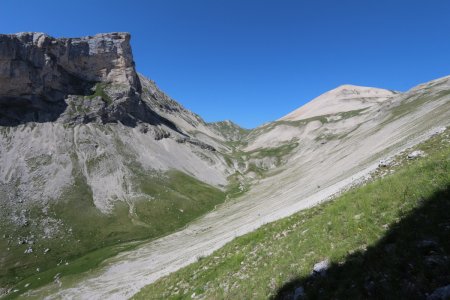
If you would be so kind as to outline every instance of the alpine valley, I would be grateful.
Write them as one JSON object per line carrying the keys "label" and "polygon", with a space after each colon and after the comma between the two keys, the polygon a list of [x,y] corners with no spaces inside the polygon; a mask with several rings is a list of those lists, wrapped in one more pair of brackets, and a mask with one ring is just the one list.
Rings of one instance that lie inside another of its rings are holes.
{"label": "alpine valley", "polygon": [[[111,33],[79,38],[54,38],[43,33],[27,33],[0,36],[0,293],[4,298],[55,299],[125,299],[133,296],[147,285],[209,255],[234,239],[267,224],[325,202],[348,190],[375,180],[381,166],[387,165],[400,155],[438,135],[447,134],[446,128],[450,123],[450,77],[439,78],[403,92],[350,85],[342,85],[319,96],[300,108],[277,120],[250,130],[242,128],[230,121],[208,123],[172,99],[159,89],[153,81],[136,72],[128,33]],[[201,297],[202,291],[185,288],[186,292],[172,297],[189,298]],[[226,290],[223,294],[207,295],[202,298],[235,298]],[[235,297],[251,298],[252,293]],[[280,287],[275,284],[268,293]],[[414,156],[425,156],[421,151]]]}

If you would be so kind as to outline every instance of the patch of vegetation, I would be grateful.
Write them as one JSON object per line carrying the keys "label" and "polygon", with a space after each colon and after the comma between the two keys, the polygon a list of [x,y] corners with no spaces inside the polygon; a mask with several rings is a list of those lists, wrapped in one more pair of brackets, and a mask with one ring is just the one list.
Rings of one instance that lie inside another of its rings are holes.
{"label": "patch of vegetation", "polygon": [[248,134],[250,130],[243,128],[236,124],[230,121],[219,121],[221,122],[208,123],[207,125],[211,127],[221,134],[224,137],[228,140],[235,141],[240,141],[244,139]]}
{"label": "patch of vegetation", "polygon": [[13,292],[2,298],[3,299],[14,299],[29,290],[38,288],[57,280],[62,277],[81,273],[93,269],[101,264],[106,259],[114,256],[121,252],[132,250],[140,244],[139,242],[130,243],[123,243],[102,248],[92,251],[81,257],[70,260],[70,265],[68,261],[62,263],[41,272],[34,271],[34,274],[14,285]]}
{"label": "patch of vegetation", "polygon": [[228,167],[232,167],[233,165],[233,160],[229,157],[231,156],[229,156],[225,154],[226,155],[223,155],[225,161]]}
{"label": "patch of vegetation", "polygon": [[[62,201],[49,206],[45,211],[37,207],[29,207],[27,215],[29,220],[39,220],[37,224],[32,224],[18,228],[14,226],[5,229],[9,237],[19,237],[19,242],[10,243],[11,239],[1,240],[8,245],[0,243],[3,254],[0,271],[0,285],[11,287],[18,292],[9,295],[10,299],[15,297],[29,289],[38,287],[53,281],[57,273],[62,276],[86,271],[97,266],[103,260],[131,247],[136,244],[124,244],[124,242],[141,239],[147,236],[145,228],[139,228],[133,225],[128,215],[128,209],[126,205],[119,202],[111,214],[106,215],[100,212],[92,202],[92,193],[82,177],[77,176],[73,187],[67,190]],[[27,248],[32,248],[33,253],[24,253]],[[32,243],[20,243],[24,239],[32,241]],[[41,230],[47,231],[47,236],[42,236]],[[42,223],[44,228],[40,228]]]}
{"label": "patch of vegetation", "polygon": [[[69,103],[69,107],[70,107],[69,111],[69,115],[72,116],[79,114],[86,114],[90,112],[90,110],[88,106],[83,102],[85,98],[81,98],[81,95],[80,98],[76,99],[71,99]],[[88,97],[90,96],[85,96]],[[91,99],[93,98],[88,98]]]}
{"label": "patch of vegetation", "polygon": [[94,92],[92,95],[86,96],[86,98],[91,99],[95,98],[96,97],[101,97],[104,102],[109,105],[110,104],[112,103],[112,99],[109,96],[105,90],[107,86],[107,84],[105,83],[97,83],[94,88]]}
{"label": "patch of vegetation", "polygon": [[340,135],[329,133],[324,134],[320,135],[315,138],[315,141],[321,141],[323,143],[334,140],[339,139],[339,138],[344,136],[345,135]]}
{"label": "patch of vegetation", "polygon": [[226,141],[225,144],[235,151],[242,147],[245,147],[249,144],[247,143],[249,142],[240,140],[241,141]]}
{"label": "patch of vegetation", "polygon": [[347,119],[363,114],[368,108],[363,108],[361,109],[348,111],[335,114],[331,115],[332,114],[322,115],[300,120],[296,120],[292,121],[284,120],[272,122],[259,127],[250,131],[247,136],[247,140],[253,139],[265,133],[269,132],[275,128],[280,125],[284,125],[294,127],[302,127],[306,125],[311,122],[318,121],[322,124],[337,122],[342,120]]}
{"label": "patch of vegetation", "polygon": [[401,104],[395,107],[391,110],[392,117],[389,120],[389,121],[397,119],[411,112],[420,107],[426,103],[432,100],[430,97],[426,96],[425,97],[420,95],[418,96],[414,95],[412,96],[407,98],[402,101]]}
{"label": "patch of vegetation", "polygon": [[[333,200],[264,226],[253,232],[237,238],[209,256],[161,279],[141,290],[133,299],[189,299],[199,296],[206,299],[255,299],[292,297],[296,288],[304,287],[307,298],[333,299],[398,298],[423,296],[441,285],[448,284],[450,261],[445,259],[450,253],[450,226],[448,215],[450,208],[450,155],[449,130],[443,134],[435,137],[416,148],[425,150],[428,156],[397,166],[395,173],[376,180],[364,186],[353,189]],[[311,276],[313,265],[327,258],[332,266],[326,276]]]}
{"label": "patch of vegetation", "polygon": [[337,116],[338,114],[341,118],[342,119],[348,119],[362,114],[368,108],[362,108],[364,109],[353,110],[345,112],[338,113]]}
{"label": "patch of vegetation", "polygon": [[168,179],[163,176],[138,176],[138,182],[142,191],[147,195],[152,197],[135,202],[134,212],[138,219],[147,225],[147,233],[151,236],[160,236],[164,234],[180,228],[213,208],[225,200],[225,192],[211,186],[181,172],[177,171],[170,171],[164,175],[169,177]]}
{"label": "patch of vegetation", "polygon": [[49,165],[51,162],[51,156],[47,154],[42,154],[41,156],[37,156],[26,160],[27,165],[30,169],[32,172],[36,171],[39,167],[45,165]]}
{"label": "patch of vegetation", "polygon": [[[97,267],[102,261],[119,253],[137,246],[141,241],[159,237],[179,229],[225,200],[225,193],[188,175],[178,171],[171,171],[163,173],[150,174],[136,173],[136,182],[143,193],[142,199],[134,200],[131,207],[125,202],[117,201],[110,214],[105,214],[99,211],[92,201],[92,192],[81,174],[75,174],[76,182],[64,194],[61,201],[49,206],[45,213],[41,208],[28,208],[27,213],[28,220],[41,220],[37,223],[47,220],[58,221],[58,229],[51,233],[49,238],[42,237],[38,228],[32,224],[18,228],[12,225],[7,228],[2,228],[6,234],[0,241],[0,286],[9,287],[18,291],[7,296],[12,299],[30,289],[35,289],[51,282],[60,277],[81,273]],[[28,237],[32,244],[17,242],[13,237]],[[33,253],[24,253],[28,248],[32,248]]]}
{"label": "patch of vegetation", "polygon": [[434,95],[415,94],[404,99],[402,101],[398,106],[392,108],[390,117],[385,121],[384,121],[382,125],[386,124],[410,113],[421,107],[426,103],[434,101],[446,97],[450,94],[450,90],[444,90],[439,92]]}
{"label": "patch of vegetation", "polygon": [[250,155],[250,157],[255,158],[261,158],[270,157],[281,158],[287,155],[293,151],[299,144],[297,141],[294,140],[290,142],[277,147],[267,148],[256,149],[251,151],[246,152],[246,154]]}
{"label": "patch of vegetation", "polygon": [[257,165],[254,163],[249,163],[248,165],[245,173],[247,174],[250,173],[256,174],[260,178],[264,176],[266,169],[262,167]]}
{"label": "patch of vegetation", "polygon": [[245,180],[243,175],[239,172],[235,172],[232,176],[231,174],[227,179],[229,184],[228,184],[226,192],[226,198],[229,199],[233,199],[238,197],[242,195],[249,190],[250,186],[250,184]]}
{"label": "patch of vegetation", "polygon": [[[236,149],[229,155],[224,155],[226,161],[229,166],[233,165],[235,161],[244,174],[252,173],[261,178],[267,176],[270,168],[264,165],[265,160],[273,160],[274,168],[282,165],[283,160],[300,144],[294,139],[290,142],[277,147],[265,148],[261,148],[249,151],[244,151]],[[231,187],[237,184],[229,181]],[[238,182],[237,186],[241,186]]]}
{"label": "patch of vegetation", "polygon": [[446,89],[447,90],[443,90],[438,93],[437,98],[445,97],[450,95],[450,90]]}
{"label": "patch of vegetation", "polygon": [[286,125],[290,126],[299,127],[304,126],[311,122],[318,121],[323,124],[325,124],[329,122],[328,117],[330,115],[321,115],[323,116],[318,116],[300,120],[290,121],[275,121],[276,125]]}
{"label": "patch of vegetation", "polygon": [[336,114],[330,114],[318,116],[313,117],[305,119],[293,121],[278,121],[274,122],[275,124],[280,125],[286,125],[298,127],[307,125],[309,123],[314,121],[318,121],[322,123],[323,124],[336,122],[344,119],[348,119],[359,115],[363,113],[367,108],[362,108],[364,109],[353,110],[345,112],[341,112]]}

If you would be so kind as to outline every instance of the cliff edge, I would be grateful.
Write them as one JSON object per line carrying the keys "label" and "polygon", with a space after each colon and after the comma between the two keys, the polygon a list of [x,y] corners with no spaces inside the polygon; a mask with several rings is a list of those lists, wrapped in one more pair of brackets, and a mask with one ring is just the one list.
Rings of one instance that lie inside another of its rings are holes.
{"label": "cliff edge", "polygon": [[157,119],[155,115],[140,99],[139,95],[142,90],[139,78],[136,72],[130,44],[130,33],[111,33],[79,38],[54,38],[43,33],[28,33],[0,34],[0,125],[12,126],[28,122],[42,122],[57,121],[65,123],[84,123],[93,121],[106,122],[120,122],[132,124],[139,120],[151,123]]}

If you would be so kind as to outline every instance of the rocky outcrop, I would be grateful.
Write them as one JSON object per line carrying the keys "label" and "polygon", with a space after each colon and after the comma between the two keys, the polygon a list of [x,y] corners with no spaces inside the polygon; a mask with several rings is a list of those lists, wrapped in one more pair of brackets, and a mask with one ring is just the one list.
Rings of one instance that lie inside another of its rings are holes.
{"label": "rocky outcrop", "polygon": [[[79,38],[63,38],[57,39],[42,33],[21,33],[13,35],[0,35],[0,125],[12,125],[31,121],[42,122],[60,120],[64,122],[89,120],[116,121],[126,115],[136,115],[137,111],[141,118],[150,113],[146,109],[138,96],[141,91],[140,81],[135,70],[130,43],[130,35],[126,33],[99,34],[94,36]],[[90,117],[83,117],[91,113]]]}
{"label": "rocky outcrop", "polygon": [[187,143],[200,147],[202,149],[214,152],[216,149],[212,146],[196,139],[195,139],[188,137],[184,137],[186,136],[178,138],[175,141],[180,144]]}

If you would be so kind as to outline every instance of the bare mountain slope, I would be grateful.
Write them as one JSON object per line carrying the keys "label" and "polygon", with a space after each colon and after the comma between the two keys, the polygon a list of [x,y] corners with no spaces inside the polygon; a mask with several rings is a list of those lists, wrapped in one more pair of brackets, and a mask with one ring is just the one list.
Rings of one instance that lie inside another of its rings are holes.
{"label": "bare mountain slope", "polygon": [[328,114],[333,114],[366,108],[386,100],[397,94],[396,92],[382,89],[358,86],[350,85],[342,85],[317,97],[298,109],[279,119],[281,121],[292,121],[301,120]]}

